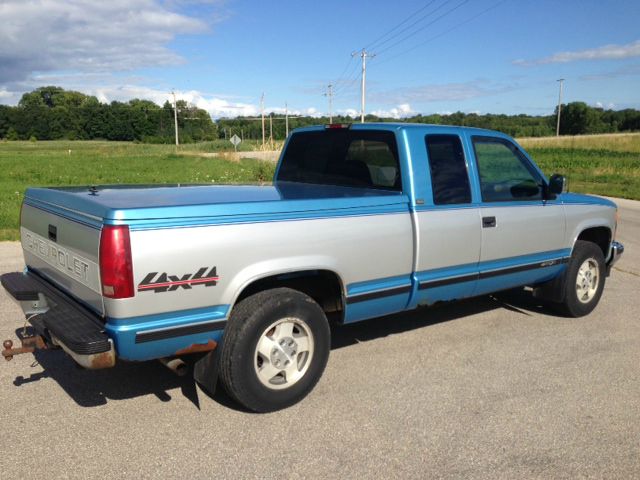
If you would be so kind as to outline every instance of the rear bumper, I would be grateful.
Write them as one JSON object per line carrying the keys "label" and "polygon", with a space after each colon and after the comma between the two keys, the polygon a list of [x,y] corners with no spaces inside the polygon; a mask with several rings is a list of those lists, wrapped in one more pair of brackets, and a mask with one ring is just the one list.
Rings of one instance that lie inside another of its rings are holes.
{"label": "rear bumper", "polygon": [[614,240],[611,244],[611,252],[609,258],[607,262],[607,275],[609,274],[611,269],[620,258],[624,252],[624,245]]}
{"label": "rear bumper", "polygon": [[78,363],[86,368],[95,369],[114,366],[116,356],[113,343],[105,332],[104,325],[100,317],[32,272],[27,271],[23,273],[18,272],[8,273],[0,276],[0,282],[7,292],[19,303],[34,329],[51,344],[62,348]]}

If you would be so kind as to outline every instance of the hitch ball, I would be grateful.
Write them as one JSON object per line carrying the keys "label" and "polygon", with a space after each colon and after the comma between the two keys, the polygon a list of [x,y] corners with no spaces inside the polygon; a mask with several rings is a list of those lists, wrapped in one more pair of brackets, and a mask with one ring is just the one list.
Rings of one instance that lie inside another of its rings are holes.
{"label": "hitch ball", "polygon": [[[13,341],[8,339],[3,342],[3,347],[5,351],[9,351],[12,350],[13,346]],[[2,355],[4,356],[6,361],[8,361],[12,360],[13,356],[14,355]],[[3,354],[5,353],[4,351]]]}

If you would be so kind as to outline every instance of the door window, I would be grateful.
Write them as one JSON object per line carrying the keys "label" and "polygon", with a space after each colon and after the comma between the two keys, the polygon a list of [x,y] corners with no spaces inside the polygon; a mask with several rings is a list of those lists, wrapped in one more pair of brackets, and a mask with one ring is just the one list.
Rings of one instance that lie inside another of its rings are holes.
{"label": "door window", "polygon": [[504,139],[492,137],[484,137],[474,136],[472,138],[480,179],[481,194],[483,202],[492,202],[541,200],[543,196],[543,180],[527,159],[514,144]]}

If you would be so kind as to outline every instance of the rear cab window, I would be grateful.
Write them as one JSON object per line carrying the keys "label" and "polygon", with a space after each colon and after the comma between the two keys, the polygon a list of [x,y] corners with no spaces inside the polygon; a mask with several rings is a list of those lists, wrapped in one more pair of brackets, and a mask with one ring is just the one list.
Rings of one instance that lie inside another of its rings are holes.
{"label": "rear cab window", "polygon": [[318,131],[299,132],[293,135],[288,143],[278,172],[277,181],[285,181],[318,184],[401,191],[401,178],[396,139],[393,132],[381,130],[354,130],[343,128]]}
{"label": "rear cab window", "polygon": [[450,205],[471,203],[471,189],[462,144],[459,136],[450,134],[430,134],[425,137],[433,196],[434,205]]}

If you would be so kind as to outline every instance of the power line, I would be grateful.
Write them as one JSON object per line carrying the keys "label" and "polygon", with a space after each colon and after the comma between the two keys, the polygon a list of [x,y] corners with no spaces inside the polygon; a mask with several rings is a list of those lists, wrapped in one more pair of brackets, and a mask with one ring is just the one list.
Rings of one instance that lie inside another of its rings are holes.
{"label": "power line", "polygon": [[[379,49],[386,44],[395,39],[406,32],[411,30],[416,26],[436,13],[444,7],[453,0],[445,0],[444,2],[437,6],[433,10],[418,18],[410,24],[375,47]],[[385,47],[385,51],[397,44],[402,42],[403,40],[420,31],[422,27],[418,27],[418,29],[411,32],[396,42],[390,47]],[[434,22],[439,19],[437,17]],[[426,24],[427,26],[433,23]]]}
{"label": "power line", "polygon": [[471,22],[506,2],[508,0],[500,0],[491,6],[471,17],[447,29],[440,33],[428,38],[425,40],[391,57],[387,57],[381,61],[376,62],[378,66],[388,62],[406,54],[451,32]]}
{"label": "power line", "polygon": [[405,36],[400,39],[384,49],[378,52],[379,55],[384,53],[398,45],[437,22],[439,20],[453,12],[461,7],[471,0],[464,0],[456,6],[448,10],[425,25]]}
{"label": "power line", "polygon": [[[343,80],[339,80],[333,83],[337,86],[334,90],[334,95],[336,95],[340,92],[346,89],[351,87],[358,78],[358,63],[354,63],[352,67],[347,75]],[[355,57],[351,56],[351,57],[352,60]]]}
{"label": "power line", "polygon": [[347,70],[352,63],[354,57],[350,56],[348,61],[340,75],[337,78],[333,83],[334,85],[339,83],[344,76]]}
{"label": "power line", "polygon": [[372,50],[376,44],[382,39],[413,18],[418,14],[423,11],[437,0],[433,0],[428,3],[414,12],[402,21],[382,35],[369,44],[365,48]]}
{"label": "power line", "polygon": [[355,86],[359,79],[359,75],[355,75],[350,80],[348,84],[344,83],[342,87],[334,90],[334,97],[341,97],[341,98],[345,96],[345,93],[349,92]]}

